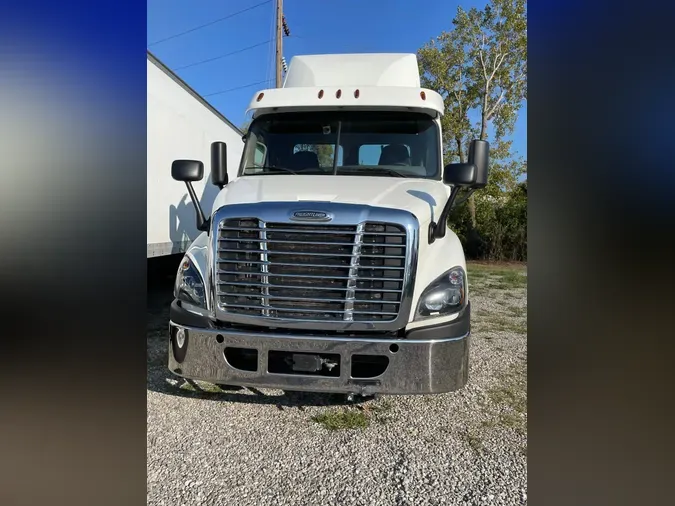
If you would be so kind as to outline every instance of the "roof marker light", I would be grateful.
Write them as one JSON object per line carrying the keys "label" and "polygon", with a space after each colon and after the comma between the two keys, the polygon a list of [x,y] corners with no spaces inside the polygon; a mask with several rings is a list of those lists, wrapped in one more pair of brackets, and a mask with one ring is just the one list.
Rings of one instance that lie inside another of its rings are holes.
{"label": "roof marker light", "polygon": [[338,98],[338,100],[341,96],[341,91],[339,88],[336,93],[336,98]]}
{"label": "roof marker light", "polygon": [[264,96],[264,94],[262,91],[258,96],[256,100],[258,102],[260,102]]}
{"label": "roof marker light", "polygon": [[426,95],[424,91],[421,91],[420,94],[420,98],[421,96],[422,100],[426,100]]}
{"label": "roof marker light", "polygon": [[359,98],[360,92],[357,88],[354,92],[354,96],[355,98]]}
{"label": "roof marker light", "polygon": [[324,94],[324,90],[320,90],[318,93],[318,98],[320,99],[322,98]]}

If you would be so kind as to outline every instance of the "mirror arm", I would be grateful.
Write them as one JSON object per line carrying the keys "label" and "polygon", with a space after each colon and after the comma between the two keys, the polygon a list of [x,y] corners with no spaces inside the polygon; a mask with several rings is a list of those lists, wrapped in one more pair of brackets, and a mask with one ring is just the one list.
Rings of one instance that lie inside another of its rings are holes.
{"label": "mirror arm", "polygon": [[477,189],[472,188],[468,190],[468,192],[462,198],[458,200],[452,205],[457,206],[458,206],[462,204],[467,201],[476,190]]}
{"label": "mirror arm", "polygon": [[193,187],[190,181],[185,182],[196,212],[197,229],[201,231],[208,231],[210,227],[210,221],[205,218],[203,211],[200,205]]}
{"label": "mirror arm", "polygon": [[430,245],[438,238],[442,238],[445,236],[447,227],[447,221],[455,200],[460,190],[460,186],[452,186],[451,193],[439,217],[437,222],[431,222],[429,229],[429,234],[428,239]]}

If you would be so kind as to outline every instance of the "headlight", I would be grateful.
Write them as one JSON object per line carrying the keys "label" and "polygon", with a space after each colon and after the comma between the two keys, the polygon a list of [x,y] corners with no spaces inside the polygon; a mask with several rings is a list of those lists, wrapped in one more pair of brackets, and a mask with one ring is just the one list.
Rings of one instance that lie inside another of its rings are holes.
{"label": "headlight", "polygon": [[466,299],[466,278],[464,270],[460,267],[455,267],[438,278],[425,289],[420,298],[415,316],[416,320],[433,317],[444,316],[455,313],[462,309],[465,305]]}
{"label": "headlight", "polygon": [[188,256],[185,256],[180,264],[176,278],[174,289],[174,296],[179,300],[202,308],[206,308],[206,302],[204,282],[201,276]]}

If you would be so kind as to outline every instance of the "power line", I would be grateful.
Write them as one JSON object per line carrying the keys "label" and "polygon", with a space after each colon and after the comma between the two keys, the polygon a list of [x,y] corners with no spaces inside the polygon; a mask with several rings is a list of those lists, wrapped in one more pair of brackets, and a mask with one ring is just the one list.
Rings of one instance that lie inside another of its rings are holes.
{"label": "power line", "polygon": [[267,4],[271,2],[271,0],[267,0],[247,8],[228,15],[210,22],[193,28],[177,34],[161,39],[150,44],[147,46],[152,46],[181,36],[195,31],[212,25],[225,20],[254,9],[263,5]]}
{"label": "power line", "polygon": [[273,80],[271,79],[261,81],[252,83],[245,85],[232,88],[212,93],[204,95],[203,96],[204,98],[208,97],[222,94],[238,90],[243,89],[262,84],[266,84]]}
{"label": "power line", "polygon": [[175,68],[174,71],[177,71],[218,60],[232,55],[244,52],[269,43],[272,40],[268,40],[263,42],[234,51],[230,52],[214,57],[187,65],[180,67]]}

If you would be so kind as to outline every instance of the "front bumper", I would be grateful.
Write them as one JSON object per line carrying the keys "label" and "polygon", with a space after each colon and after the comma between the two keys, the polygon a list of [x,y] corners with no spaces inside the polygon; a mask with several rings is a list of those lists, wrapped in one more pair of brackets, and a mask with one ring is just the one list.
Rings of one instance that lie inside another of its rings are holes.
{"label": "front bumper", "polygon": [[[470,305],[465,309],[458,318],[447,324],[412,330],[402,339],[386,339],[365,336],[351,337],[340,337],[333,335],[303,335],[221,328],[206,319],[187,312],[175,300],[171,308],[169,359],[169,369],[178,376],[219,384],[288,390],[363,394],[421,394],[449,392],[463,387],[467,383],[470,334]],[[339,364],[332,377],[312,373],[288,372],[270,372],[270,351],[274,357],[301,353],[335,357]],[[354,377],[354,364],[365,355],[386,362],[386,370],[374,377]],[[252,350],[252,371],[234,367],[225,357],[225,350],[234,348]],[[176,333],[181,328],[186,336],[182,348],[177,348]]]}

